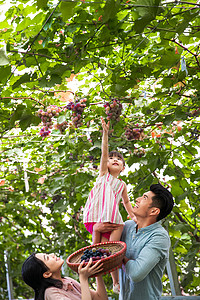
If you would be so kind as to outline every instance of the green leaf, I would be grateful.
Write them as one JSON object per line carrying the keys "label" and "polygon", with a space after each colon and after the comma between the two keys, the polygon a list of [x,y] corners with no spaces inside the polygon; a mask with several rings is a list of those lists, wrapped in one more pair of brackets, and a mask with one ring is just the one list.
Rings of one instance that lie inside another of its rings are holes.
{"label": "green leaf", "polygon": [[150,185],[151,185],[153,181],[153,177],[150,173],[150,175],[146,177],[146,178],[139,182],[138,186],[137,184],[137,189],[138,191],[142,189],[145,190],[145,189],[148,190]]}
{"label": "green leaf", "polygon": [[6,65],[9,64],[9,60],[6,53],[5,48],[1,48],[0,51],[0,66]]}
{"label": "green leaf", "polygon": [[48,0],[37,0],[37,6],[39,9],[45,7],[47,4]]}
{"label": "green leaf", "polygon": [[19,124],[22,130],[24,130],[32,124],[33,124],[37,125],[40,121],[40,119],[34,115],[32,114],[31,110],[26,108],[25,106],[20,104],[21,105],[18,105],[16,109],[12,115],[11,119],[10,120],[10,126],[14,126],[15,122],[19,120]]}
{"label": "green leaf", "polygon": [[174,119],[175,119],[174,115],[166,115],[163,120],[164,125],[167,125],[171,124]]}
{"label": "green leaf", "polygon": [[0,67],[0,82],[5,83],[7,79],[11,73],[11,66],[6,66],[8,67]]}
{"label": "green leaf", "polygon": [[18,87],[24,83],[31,81],[30,80],[30,74],[25,73],[25,74],[20,77],[12,86],[13,90],[14,89]]}
{"label": "green leaf", "polygon": [[104,7],[104,11],[102,19],[104,23],[108,21],[110,19],[114,18],[118,11],[120,7],[120,1],[118,0],[114,1],[116,0],[107,0],[105,5]]}
{"label": "green leaf", "polygon": [[89,60],[87,59],[77,59],[74,64],[74,72],[75,74],[79,72],[86,64],[87,66],[87,64]]}
{"label": "green leaf", "polygon": [[180,120],[184,120],[186,117],[187,119],[185,111],[183,111],[181,107],[177,107],[175,110],[175,119]]}
{"label": "green leaf", "polygon": [[135,21],[134,28],[137,33],[139,33],[143,32],[144,28],[154,19],[155,19],[156,15],[161,13],[163,10],[159,8],[160,0],[139,0],[135,2],[136,7],[138,5],[135,9],[140,17]]}
{"label": "green leaf", "polygon": [[179,62],[179,57],[176,56],[175,53],[174,49],[170,48],[169,48],[167,52],[163,55],[162,56],[160,60],[160,64],[166,66],[170,67],[169,68],[175,65]]}
{"label": "green leaf", "polygon": [[66,1],[62,0],[60,7],[60,8],[62,15],[64,21],[68,21],[74,14],[74,9],[76,5],[76,2],[70,1]]}

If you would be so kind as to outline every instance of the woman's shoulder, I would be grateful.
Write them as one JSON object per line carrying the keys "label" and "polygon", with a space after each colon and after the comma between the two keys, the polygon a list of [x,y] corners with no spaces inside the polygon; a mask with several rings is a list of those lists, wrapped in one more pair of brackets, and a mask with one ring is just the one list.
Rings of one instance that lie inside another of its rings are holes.
{"label": "woman's shoulder", "polygon": [[62,300],[68,299],[72,300],[66,293],[66,292],[68,289],[68,285],[70,284],[75,287],[79,292],[81,291],[80,287],[80,283],[78,282],[74,279],[70,277],[64,277],[62,280],[63,284],[63,288],[58,288],[53,286],[49,287],[45,290],[45,300]]}
{"label": "woman's shoulder", "polygon": [[71,283],[75,284],[80,285],[80,283],[74,279],[70,277],[64,277],[63,279],[63,283]]}
{"label": "woman's shoulder", "polygon": [[62,294],[62,289],[52,286],[50,287],[48,287],[45,291],[45,300],[59,300]]}

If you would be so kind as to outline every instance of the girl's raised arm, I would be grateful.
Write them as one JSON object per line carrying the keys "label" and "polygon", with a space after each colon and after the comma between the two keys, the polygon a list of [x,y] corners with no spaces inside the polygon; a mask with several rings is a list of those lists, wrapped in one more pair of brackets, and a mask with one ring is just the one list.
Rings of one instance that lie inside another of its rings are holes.
{"label": "girl's raised arm", "polygon": [[108,147],[108,135],[110,122],[107,123],[107,125],[105,121],[101,116],[101,120],[103,132],[102,138],[101,153],[100,170],[100,176],[101,176],[105,175],[108,171],[107,163],[108,159],[108,152],[109,154]]}

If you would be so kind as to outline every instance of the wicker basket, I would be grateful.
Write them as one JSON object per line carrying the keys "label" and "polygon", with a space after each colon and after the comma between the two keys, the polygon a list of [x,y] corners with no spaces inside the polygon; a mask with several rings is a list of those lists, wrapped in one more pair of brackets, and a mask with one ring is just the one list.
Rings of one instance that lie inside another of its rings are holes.
{"label": "wicker basket", "polygon": [[[93,245],[88,246],[81,249],[80,249],[69,256],[66,261],[68,265],[73,271],[78,272],[78,268],[80,264],[81,260],[81,257],[86,249],[97,248],[104,248],[108,249],[111,253],[111,255],[110,256],[105,258],[101,258],[101,262],[103,263],[103,270],[100,272],[94,274],[90,277],[94,277],[98,275],[102,275],[115,270],[121,267],[123,258],[124,258],[126,250],[126,245],[124,242],[118,241],[115,241],[111,242],[106,242],[100,243]],[[85,265],[87,264],[86,262]]]}

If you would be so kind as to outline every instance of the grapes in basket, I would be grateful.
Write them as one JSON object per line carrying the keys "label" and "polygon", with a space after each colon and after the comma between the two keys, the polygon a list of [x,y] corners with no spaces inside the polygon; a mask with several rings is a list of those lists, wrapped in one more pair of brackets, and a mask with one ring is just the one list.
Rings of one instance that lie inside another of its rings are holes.
{"label": "grapes in basket", "polygon": [[85,260],[85,262],[88,262],[91,257],[93,261],[96,261],[100,259],[109,257],[112,253],[107,249],[100,248],[96,249],[97,248],[92,248],[91,250],[87,249],[85,250],[83,255],[81,257],[81,261]]}

